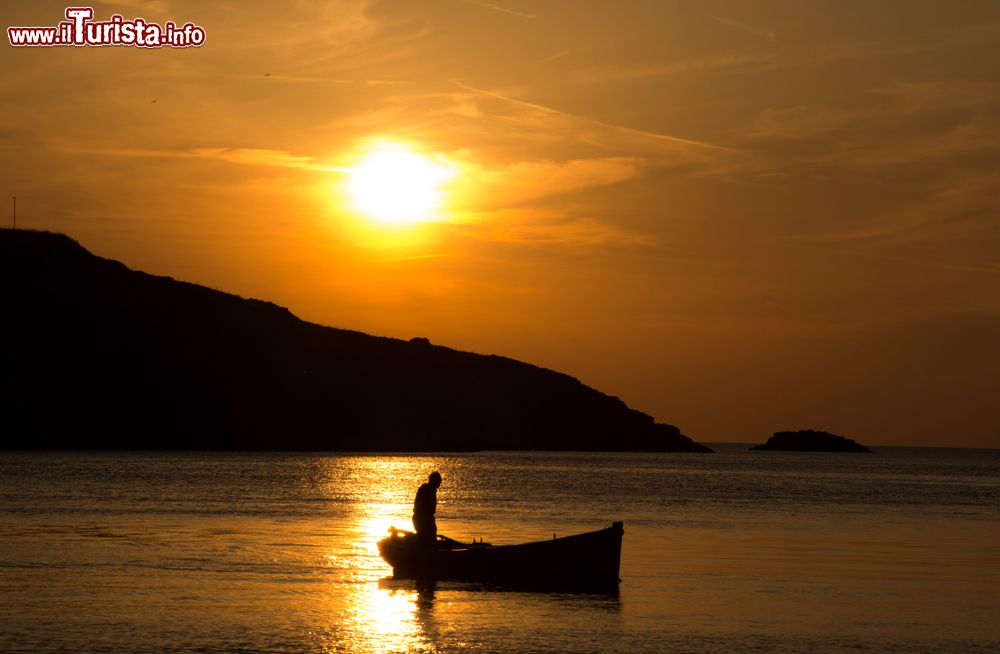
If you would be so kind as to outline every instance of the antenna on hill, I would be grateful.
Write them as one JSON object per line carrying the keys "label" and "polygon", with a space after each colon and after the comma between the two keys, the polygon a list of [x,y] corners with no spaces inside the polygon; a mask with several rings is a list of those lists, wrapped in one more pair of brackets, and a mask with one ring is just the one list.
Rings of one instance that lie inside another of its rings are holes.
{"label": "antenna on hill", "polygon": [[16,230],[16,196],[12,196],[13,204],[13,229]]}

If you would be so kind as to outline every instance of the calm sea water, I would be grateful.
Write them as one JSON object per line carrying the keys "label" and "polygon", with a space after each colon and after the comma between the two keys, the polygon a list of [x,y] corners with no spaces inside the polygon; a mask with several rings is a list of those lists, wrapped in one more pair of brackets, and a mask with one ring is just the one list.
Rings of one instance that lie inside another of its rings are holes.
{"label": "calm sea water", "polygon": [[[744,446],[719,446],[717,455],[533,453],[488,453],[415,457],[245,453],[0,453],[0,652],[644,652],[1000,652],[1000,451],[886,448],[870,455],[747,452]],[[442,471],[438,528],[455,538],[483,537],[496,544],[543,539],[625,521],[620,592],[617,596],[515,592],[442,582],[432,591],[419,591],[409,582],[393,582],[374,545],[392,524],[408,528],[412,494],[433,468]]]}

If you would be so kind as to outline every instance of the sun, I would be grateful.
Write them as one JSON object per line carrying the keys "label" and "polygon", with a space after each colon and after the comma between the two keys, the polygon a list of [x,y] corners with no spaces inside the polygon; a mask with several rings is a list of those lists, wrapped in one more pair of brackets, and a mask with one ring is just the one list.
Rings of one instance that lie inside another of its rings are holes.
{"label": "sun", "polygon": [[380,143],[367,147],[365,153],[354,167],[349,168],[346,186],[353,208],[375,222],[390,225],[403,225],[430,222],[439,218],[443,194],[442,186],[455,175],[455,171],[441,158],[431,158],[406,145],[393,143]]}

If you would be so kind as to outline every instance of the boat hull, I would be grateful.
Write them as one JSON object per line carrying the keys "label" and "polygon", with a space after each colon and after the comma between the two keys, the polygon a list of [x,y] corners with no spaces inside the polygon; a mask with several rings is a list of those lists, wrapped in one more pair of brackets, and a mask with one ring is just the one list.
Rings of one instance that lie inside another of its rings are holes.
{"label": "boat hull", "polygon": [[430,547],[420,542],[414,534],[395,531],[377,544],[384,560],[393,567],[394,577],[423,580],[458,580],[522,586],[572,588],[602,588],[617,587],[619,580],[620,556],[623,527],[620,521],[606,529],[549,540],[515,545],[495,546],[484,544],[463,544],[452,541],[439,543],[437,547]]}

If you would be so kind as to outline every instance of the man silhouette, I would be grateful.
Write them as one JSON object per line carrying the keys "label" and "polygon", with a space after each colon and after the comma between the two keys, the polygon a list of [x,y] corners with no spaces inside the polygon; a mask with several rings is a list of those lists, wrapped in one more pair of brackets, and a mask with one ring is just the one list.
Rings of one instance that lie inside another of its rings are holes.
{"label": "man silhouette", "polygon": [[439,472],[435,471],[429,475],[428,481],[420,486],[415,497],[412,521],[418,537],[424,543],[432,546],[436,543],[437,530],[435,516],[437,500],[436,493],[441,483],[442,479]]}

